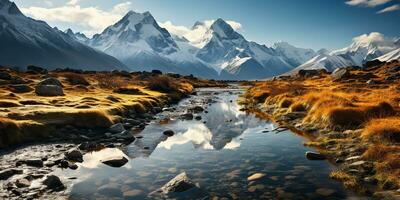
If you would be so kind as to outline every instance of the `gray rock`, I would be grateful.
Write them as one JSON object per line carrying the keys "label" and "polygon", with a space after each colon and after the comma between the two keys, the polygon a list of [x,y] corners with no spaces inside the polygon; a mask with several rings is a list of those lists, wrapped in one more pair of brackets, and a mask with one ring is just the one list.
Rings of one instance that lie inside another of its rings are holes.
{"label": "gray rock", "polygon": [[7,169],[0,171],[0,180],[6,180],[11,177],[17,174],[22,174],[23,172],[23,170],[11,168],[12,169]]}
{"label": "gray rock", "polygon": [[181,114],[181,119],[186,120],[193,120],[193,116],[194,117],[192,113],[186,113],[182,115]]}
{"label": "gray rock", "polygon": [[174,131],[170,130],[167,130],[163,132],[163,134],[169,137],[173,136],[175,134]]}
{"label": "gray rock", "polygon": [[325,160],[326,158],[326,156],[319,153],[308,151],[305,154],[306,158],[309,160]]}
{"label": "gray rock", "polygon": [[18,179],[15,184],[18,188],[29,187],[31,185],[30,181],[25,178],[21,178],[23,179]]}
{"label": "gray rock", "polygon": [[78,169],[78,165],[77,165],[74,163],[69,163],[68,168],[74,170]]}
{"label": "gray rock", "polygon": [[335,69],[332,73],[331,76],[335,82],[336,81],[342,80],[349,77],[350,73],[348,69],[344,68],[339,68]]}
{"label": "gray rock", "polygon": [[113,125],[109,128],[109,131],[112,133],[120,133],[124,131],[125,131],[125,129],[122,123],[118,123]]}
{"label": "gray rock", "polygon": [[9,73],[1,71],[0,74],[0,79],[5,80],[11,80],[12,77]]}
{"label": "gray rock", "polygon": [[127,119],[126,122],[132,124],[130,125],[136,126],[140,124],[141,122],[139,120],[131,119]]}
{"label": "gray rock", "polygon": [[62,83],[57,79],[53,77],[49,77],[51,78],[47,78],[41,81],[41,83],[40,81],[38,85],[53,85],[61,87],[63,87]]}
{"label": "gray rock", "polygon": [[203,119],[202,118],[201,116],[197,116],[196,115],[195,120],[199,121]]}
{"label": "gray rock", "polygon": [[12,85],[10,86],[12,91],[16,93],[26,93],[30,92],[34,90],[33,88],[27,85],[23,84],[19,84],[17,85]]}
{"label": "gray rock", "polygon": [[48,189],[57,191],[62,190],[66,187],[64,185],[61,181],[60,178],[54,175],[48,175],[43,182],[43,183]]}
{"label": "gray rock", "polygon": [[40,159],[27,159],[29,160],[25,160],[24,163],[29,166],[38,167],[43,167],[44,165],[43,166],[43,161]]}
{"label": "gray rock", "polygon": [[171,180],[159,189],[149,194],[150,197],[160,199],[209,199],[209,195],[204,191],[201,189],[189,179],[185,172],[183,172]]}
{"label": "gray rock", "polygon": [[200,106],[196,106],[193,108],[191,109],[196,113],[203,112],[204,110],[205,109]]}
{"label": "gray rock", "polygon": [[119,157],[114,157],[106,159],[107,160],[104,160],[100,161],[104,164],[108,165],[112,167],[121,167],[127,163],[128,161],[128,159],[123,156],[117,156]]}
{"label": "gray rock", "polygon": [[167,194],[174,192],[183,192],[196,186],[189,178],[186,173],[187,172],[182,172],[182,173],[178,175],[163,186],[161,188],[162,193]]}
{"label": "gray rock", "polygon": [[78,150],[74,149],[72,150],[71,150],[65,153],[65,155],[66,159],[71,161],[78,162],[83,162],[83,156],[81,152]]}
{"label": "gray rock", "polygon": [[64,95],[62,87],[55,85],[37,85],[35,89],[35,93],[40,96],[62,96]]}
{"label": "gray rock", "polygon": [[121,139],[130,141],[134,141],[135,139],[135,138],[131,133],[131,132],[126,130],[122,132],[123,133],[113,135],[112,137],[114,137],[118,139]]}

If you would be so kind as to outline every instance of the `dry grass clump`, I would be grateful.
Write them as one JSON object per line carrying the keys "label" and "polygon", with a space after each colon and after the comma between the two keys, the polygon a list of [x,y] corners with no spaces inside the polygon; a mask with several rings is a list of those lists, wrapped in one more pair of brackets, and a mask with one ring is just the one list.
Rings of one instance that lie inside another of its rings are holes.
{"label": "dry grass clump", "polygon": [[176,83],[172,78],[165,76],[153,76],[148,79],[148,88],[151,90],[167,93],[179,92],[179,84]]}
{"label": "dry grass clump", "polygon": [[128,84],[128,82],[122,78],[117,76],[112,76],[112,74],[97,74],[95,78],[98,82],[98,86],[103,89],[113,89],[126,87]]}
{"label": "dry grass clump", "polygon": [[33,140],[38,137],[42,137],[48,135],[53,131],[52,127],[44,126],[44,125],[30,120],[24,121],[15,121],[10,119],[4,118],[0,118],[0,148],[3,148],[7,146],[16,144],[28,141]]}
{"label": "dry grass clump", "polygon": [[13,101],[1,100],[0,101],[0,107],[6,108],[13,107],[17,107],[22,106],[21,104]]}
{"label": "dry grass clump", "polygon": [[354,189],[359,187],[359,185],[356,178],[353,176],[345,172],[341,171],[334,171],[330,173],[330,177],[333,179],[338,180],[343,182],[345,187],[348,188]]}
{"label": "dry grass clump", "polygon": [[142,92],[140,89],[136,88],[130,88],[125,87],[121,88],[118,88],[113,90],[114,93],[124,94],[133,95],[146,95],[146,93]]}
{"label": "dry grass clump", "polygon": [[380,142],[391,143],[400,143],[400,118],[397,118],[393,117],[391,118],[373,119],[367,123],[361,136],[365,139],[368,140]]}
{"label": "dry grass clump", "polygon": [[69,84],[74,85],[83,85],[87,86],[90,85],[90,84],[84,76],[79,74],[72,73],[68,73],[64,75],[64,76],[68,82]]}
{"label": "dry grass clump", "polygon": [[387,146],[389,145],[379,144],[373,144],[375,145],[370,145],[366,151],[362,155],[364,159],[371,160],[384,160],[387,158],[388,154],[389,156],[394,153],[400,153],[400,146],[393,145]]}

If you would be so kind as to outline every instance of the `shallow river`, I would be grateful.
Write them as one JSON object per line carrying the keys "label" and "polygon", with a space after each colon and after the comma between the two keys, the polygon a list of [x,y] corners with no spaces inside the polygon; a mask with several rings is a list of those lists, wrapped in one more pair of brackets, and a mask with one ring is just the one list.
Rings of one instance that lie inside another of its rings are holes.
{"label": "shallow river", "polygon": [[[335,168],[325,161],[310,161],[305,158],[305,152],[312,149],[302,146],[305,139],[289,131],[276,133],[274,124],[241,111],[236,101],[242,90],[238,89],[200,89],[197,95],[184,100],[177,105],[175,111],[159,113],[156,120],[135,136],[143,136],[124,149],[106,149],[84,155],[84,161],[77,170],[66,170],[56,172],[65,178],[77,177],[70,188],[71,192],[70,199],[152,199],[148,194],[159,188],[180,173],[184,172],[212,199],[342,199],[363,199],[342,188],[342,183],[329,179],[329,173]],[[195,105],[203,105],[208,112],[199,113],[203,120],[194,120],[184,121],[177,118],[178,114],[185,113],[186,109]],[[99,161],[111,155],[124,155],[129,158],[129,162],[121,168],[113,168],[103,164]],[[247,181],[248,177],[256,173],[261,173],[266,175],[255,181]],[[163,135],[163,130],[172,129],[176,134],[168,138]],[[160,123],[160,119],[171,118],[169,122]]]}

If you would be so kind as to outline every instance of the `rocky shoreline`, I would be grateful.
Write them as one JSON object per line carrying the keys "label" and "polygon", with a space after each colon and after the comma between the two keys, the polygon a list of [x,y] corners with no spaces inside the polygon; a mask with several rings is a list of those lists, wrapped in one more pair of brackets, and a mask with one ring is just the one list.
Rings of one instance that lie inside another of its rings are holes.
{"label": "rocky shoreline", "polygon": [[[397,184],[396,173],[398,166],[391,163],[386,164],[393,172],[388,171],[384,164],[386,155],[396,155],[397,148],[395,136],[387,136],[391,140],[383,138],[378,141],[364,138],[369,118],[378,115],[378,119],[388,115],[390,120],[398,120],[393,115],[397,108],[385,102],[377,102],[378,105],[368,102],[367,106],[361,105],[358,109],[354,102],[361,102],[360,93],[372,87],[377,90],[377,94],[383,90],[392,88],[393,80],[386,78],[386,74],[393,76],[390,71],[396,68],[398,62],[392,62],[370,67],[363,70],[359,68],[345,68],[328,75],[326,71],[310,70],[304,70],[295,75],[282,77],[260,83],[248,89],[241,103],[245,105],[248,112],[252,112],[263,118],[273,121],[283,129],[289,129],[309,139],[304,145],[317,148],[319,153],[310,152],[306,157],[315,160],[326,159],[336,166],[338,170],[331,172],[330,177],[336,180],[342,181],[345,187],[363,194],[379,199],[400,199],[400,189]],[[355,97],[348,101],[342,92],[355,92]],[[390,135],[393,124],[382,124],[384,130],[388,130]],[[324,108],[324,104],[331,105]],[[351,115],[359,111],[358,115]],[[370,101],[375,100],[373,95]],[[361,121],[364,117],[367,122]],[[392,176],[394,180],[386,177]],[[346,104],[351,105],[347,109]],[[381,145],[382,150],[377,149]],[[371,71],[378,75],[373,75]]]}

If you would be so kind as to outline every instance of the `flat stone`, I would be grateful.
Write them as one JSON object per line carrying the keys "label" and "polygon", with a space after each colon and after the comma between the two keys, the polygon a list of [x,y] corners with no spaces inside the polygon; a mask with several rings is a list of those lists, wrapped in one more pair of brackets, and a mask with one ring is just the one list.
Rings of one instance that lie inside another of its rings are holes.
{"label": "flat stone", "polygon": [[38,167],[43,167],[44,165],[43,166],[43,161],[40,159],[28,159],[30,160],[25,160],[24,163],[29,166]]}
{"label": "flat stone", "polygon": [[161,191],[165,194],[167,194],[173,192],[183,192],[194,187],[196,187],[195,185],[189,178],[185,172],[182,172],[182,173],[178,175],[174,178],[172,179],[162,187],[161,186]]}
{"label": "flat stone", "polygon": [[114,157],[106,159],[107,160],[104,160],[100,161],[104,164],[108,165],[112,167],[121,167],[127,163],[128,161],[128,159],[123,156],[117,156],[119,157]]}
{"label": "flat stone", "polygon": [[251,182],[249,181],[254,181],[262,178],[266,176],[266,174],[264,173],[256,173],[252,175],[247,178],[247,181]]}
{"label": "flat stone", "polygon": [[308,151],[305,153],[306,158],[309,160],[325,160],[326,158],[327,157],[319,153]]}

